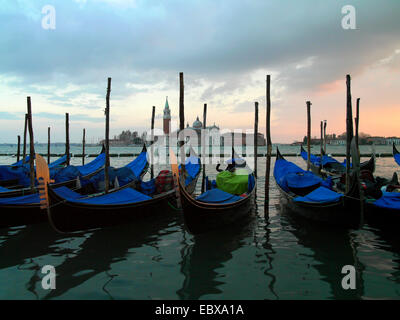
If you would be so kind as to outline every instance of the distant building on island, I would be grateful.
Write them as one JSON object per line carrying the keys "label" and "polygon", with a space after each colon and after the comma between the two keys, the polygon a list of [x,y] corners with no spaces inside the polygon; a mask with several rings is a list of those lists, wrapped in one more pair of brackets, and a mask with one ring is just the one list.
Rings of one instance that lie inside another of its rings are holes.
{"label": "distant building on island", "polygon": [[[359,145],[383,145],[400,144],[400,137],[392,137],[372,136],[365,134],[361,133],[359,136]],[[327,135],[326,140],[328,145],[346,145],[346,135],[344,132],[343,134],[336,136],[336,134]],[[318,145],[322,142],[320,138],[313,137],[310,141],[312,145]],[[296,141],[290,145],[307,145],[307,136],[305,136],[302,142]]]}
{"label": "distant building on island", "polygon": [[[115,146],[140,145],[146,142],[146,132],[139,136],[138,132],[127,130],[109,140],[110,145]],[[222,142],[222,137],[225,146],[232,145],[232,133],[228,130],[220,130],[219,126],[214,123],[212,125],[206,127],[208,140],[205,144],[220,145]],[[171,133],[171,111],[168,100],[166,96],[165,106],[163,112],[163,128],[162,133],[155,133],[154,137],[155,142],[161,140]],[[234,145],[241,146],[250,146],[254,145],[254,133],[234,132]],[[196,119],[190,127],[188,121],[186,125],[186,129],[190,129],[197,133],[197,139],[193,139],[191,142],[193,146],[197,146],[201,144],[201,133],[203,128],[203,124],[197,115]],[[258,133],[257,140],[257,144],[260,146],[266,146],[266,139],[262,133]],[[101,140],[98,144],[103,144],[106,140]]]}
{"label": "distant building on island", "polygon": [[[219,126],[214,123],[210,126],[206,126],[207,136],[210,140],[206,141],[207,146],[210,142],[213,145],[220,145],[221,141],[223,136],[224,145],[227,146],[232,144],[232,137],[231,132],[226,132],[226,130],[221,131]],[[203,128],[203,124],[197,115],[195,122],[194,120],[191,127],[187,121],[186,129],[190,129],[197,133],[197,139],[192,140],[193,146],[197,146],[201,144],[201,133]],[[254,144],[254,133],[234,133],[234,145],[246,145],[246,141],[248,146]],[[163,130],[164,136],[170,133],[171,127],[171,113],[167,96],[166,100],[165,107],[163,111]],[[262,146],[266,146],[266,141],[262,133],[258,133],[257,141],[258,145]],[[163,138],[163,135],[156,135],[156,140]]]}

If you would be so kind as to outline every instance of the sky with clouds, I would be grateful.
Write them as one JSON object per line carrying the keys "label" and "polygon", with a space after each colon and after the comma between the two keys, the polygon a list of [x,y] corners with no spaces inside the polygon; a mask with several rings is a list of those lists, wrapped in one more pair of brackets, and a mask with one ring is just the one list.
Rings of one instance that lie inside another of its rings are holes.
{"label": "sky with clouds", "polygon": [[[400,76],[400,1],[396,0],[280,0],[49,0],[0,0],[0,142],[16,142],[16,135],[22,135],[27,95],[32,97],[33,121],[36,141],[47,142],[47,126],[52,127],[52,141],[63,141],[65,133],[64,124],[66,111],[70,114],[71,142],[80,142],[83,128],[87,131],[87,141],[93,142],[104,136],[104,112],[107,77],[112,77],[111,108],[111,136],[127,129],[142,131],[149,129],[152,105],[156,106],[156,127],[162,127],[161,113],[167,96],[172,113],[173,126],[178,124],[179,72],[185,72],[185,122],[193,123],[197,115],[201,117],[204,103],[208,104],[208,123],[215,123],[225,129],[252,129],[254,118],[254,101],[260,102],[260,130],[265,133],[265,76],[270,73],[272,78],[272,142],[290,142],[303,139],[306,129],[306,100],[312,101],[312,135],[319,135],[319,121],[328,120],[328,132],[341,133],[345,131],[345,75],[351,73],[353,98],[361,97],[361,116],[360,131],[375,135],[400,136],[400,104],[399,100]],[[356,10],[356,30],[342,29],[342,7],[351,4]],[[42,29],[42,8],[47,5],[54,6],[56,14],[56,29]]]}

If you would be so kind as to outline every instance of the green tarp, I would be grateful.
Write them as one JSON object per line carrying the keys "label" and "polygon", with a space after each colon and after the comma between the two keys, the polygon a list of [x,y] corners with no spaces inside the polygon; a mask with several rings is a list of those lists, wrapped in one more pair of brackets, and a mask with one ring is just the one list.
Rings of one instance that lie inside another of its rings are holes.
{"label": "green tarp", "polygon": [[248,174],[247,170],[243,169],[237,169],[234,173],[227,171],[222,171],[217,175],[216,180],[217,188],[234,195],[240,195],[248,191]]}

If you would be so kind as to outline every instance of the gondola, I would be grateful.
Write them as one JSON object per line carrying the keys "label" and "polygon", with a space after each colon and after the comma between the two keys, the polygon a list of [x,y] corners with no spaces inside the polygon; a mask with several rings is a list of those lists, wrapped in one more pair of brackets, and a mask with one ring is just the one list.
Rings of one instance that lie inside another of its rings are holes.
{"label": "gondola", "polygon": [[[168,206],[173,206],[176,194],[175,188],[162,193],[145,194],[142,189],[139,191],[133,188],[129,184],[106,194],[90,197],[83,197],[79,194],[65,187],[55,188],[51,185],[47,185],[47,210],[49,221],[53,228],[60,232],[71,232],[82,230],[104,227],[133,222],[141,218],[164,213],[164,208]],[[186,184],[189,192],[193,192],[195,188],[200,171],[200,160],[197,156],[192,156],[187,159],[186,166],[190,167],[190,172],[195,174],[186,178]]]}
{"label": "gondola", "polygon": [[[186,229],[193,235],[204,233],[210,230],[226,226],[248,217],[251,216],[254,202],[256,180],[253,173],[247,174],[248,178],[248,186],[246,194],[239,196],[229,193],[217,188],[213,188],[208,190],[204,193],[194,198],[182,182],[182,176],[177,175],[177,166],[173,165],[174,176],[177,177],[177,188],[179,192],[179,197],[183,212]],[[172,156],[171,161],[174,161]]]}
{"label": "gondola", "polygon": [[[321,163],[321,157],[311,154],[310,160],[310,164],[312,172],[316,174],[329,175],[343,175],[346,171],[346,161],[340,162],[332,157],[328,156],[323,151],[322,158],[322,166]],[[369,170],[372,174],[375,170],[375,155],[373,154],[369,160],[364,162],[360,163],[360,170]],[[301,145],[300,154],[304,161],[307,162],[308,157],[307,156],[307,151]]]}
{"label": "gondola", "polygon": [[[0,228],[22,225],[26,225],[43,222],[47,220],[46,210],[40,206],[40,196],[37,192],[21,196],[2,198],[0,198]],[[126,167],[130,167],[137,177],[140,178],[146,173],[148,167],[147,156],[147,149],[144,147],[140,155]],[[76,180],[59,183],[51,184],[52,188],[56,189],[65,190],[65,192],[83,197],[86,190],[90,190],[91,189],[84,188],[76,189]],[[90,168],[98,166],[100,161],[104,162],[103,153],[100,153],[101,158],[97,157],[98,161],[91,166],[90,163],[85,168],[86,172],[90,172]],[[97,169],[97,170],[85,176],[85,177],[89,182],[92,177],[102,169]],[[49,171],[47,165],[43,158],[37,155],[38,159],[45,163],[48,173]],[[75,191],[72,190],[67,186],[75,188]],[[80,180],[85,181],[85,179]]]}
{"label": "gondola", "polygon": [[393,156],[396,163],[400,166],[400,154],[396,147],[394,143],[393,144]]}
{"label": "gondola", "polygon": [[311,220],[335,225],[350,226],[356,226],[360,220],[360,211],[359,188],[357,179],[353,177],[348,193],[344,193],[333,190],[332,186],[326,185],[327,182],[313,173],[302,169],[296,165],[284,159],[277,147],[276,160],[274,170],[274,177],[279,190],[282,195],[283,205],[288,209],[295,214]]}
{"label": "gondola", "polygon": [[395,172],[391,181],[377,177],[369,176],[364,176],[363,182],[365,186],[368,186],[364,192],[366,200],[366,218],[370,224],[385,228],[396,228],[400,222],[400,185]]}
{"label": "gondola", "polygon": [[[65,186],[70,188],[74,188],[82,182],[83,184],[87,183],[90,178],[99,173],[103,169],[105,162],[105,149],[104,144],[99,155],[93,160],[85,165],[79,166],[59,167],[52,165],[50,173],[52,179],[55,179],[54,186],[57,187]],[[37,192],[37,185],[33,189],[29,187],[21,188],[8,188],[0,187],[0,198],[8,198],[29,195]],[[77,180],[78,176],[80,178]]]}
{"label": "gondola", "polygon": [[[384,228],[396,228],[400,220],[400,183],[395,172],[391,180],[379,177],[375,177],[371,174],[362,174],[362,182],[364,186],[364,193],[366,200],[365,212],[367,223]],[[397,164],[400,164],[400,154],[393,143],[393,156]]]}
{"label": "gondola", "polygon": [[[0,165],[0,187],[6,187],[14,189],[20,189],[25,186],[29,185],[30,181],[29,172],[29,155],[25,158],[25,162],[23,159],[13,164],[9,165]],[[63,155],[63,156],[49,164],[49,169],[55,171],[62,167],[66,164],[67,160],[67,155]]]}

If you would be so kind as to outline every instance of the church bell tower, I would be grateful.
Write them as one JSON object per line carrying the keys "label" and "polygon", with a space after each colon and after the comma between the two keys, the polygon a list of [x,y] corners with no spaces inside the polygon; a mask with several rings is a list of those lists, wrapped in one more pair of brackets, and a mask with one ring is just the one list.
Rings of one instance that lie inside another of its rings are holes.
{"label": "church bell tower", "polygon": [[170,133],[170,129],[171,115],[169,106],[168,101],[168,97],[166,97],[165,107],[163,113],[163,128],[164,134],[168,134]]}

